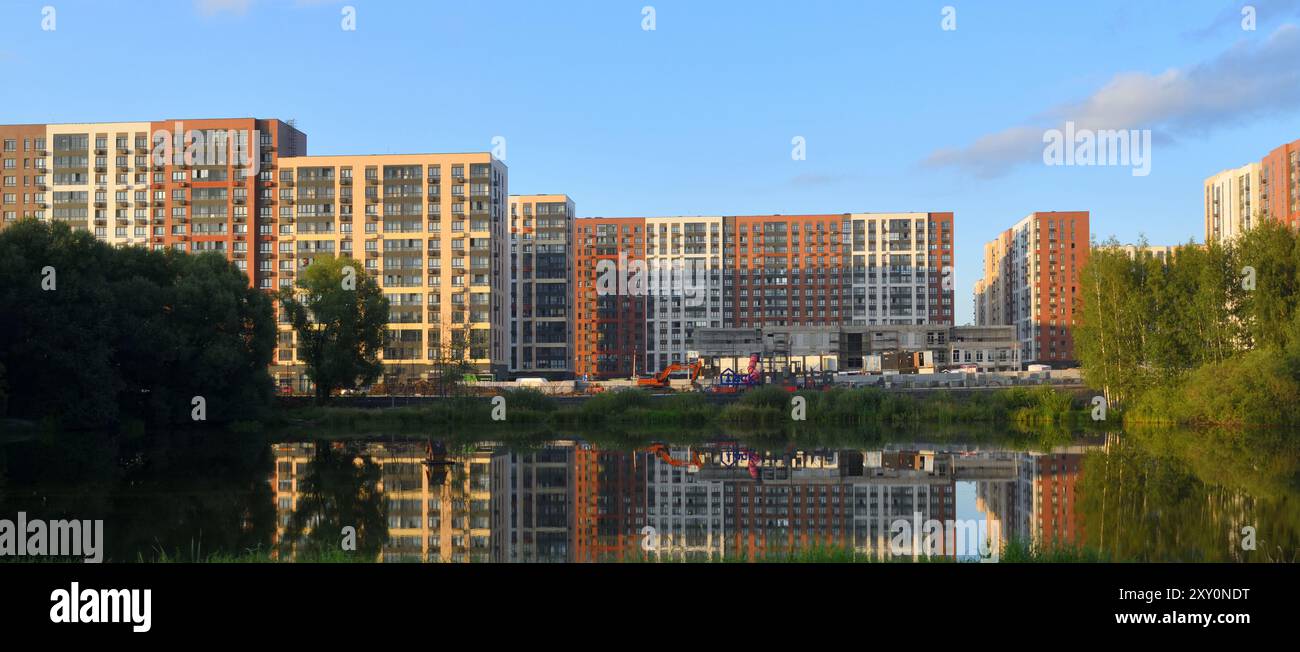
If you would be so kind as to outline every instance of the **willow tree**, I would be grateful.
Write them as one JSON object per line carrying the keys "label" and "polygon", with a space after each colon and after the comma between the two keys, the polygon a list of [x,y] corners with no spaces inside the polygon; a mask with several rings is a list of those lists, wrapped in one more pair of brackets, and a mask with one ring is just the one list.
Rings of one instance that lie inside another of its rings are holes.
{"label": "willow tree", "polygon": [[390,305],[376,282],[354,259],[327,257],[318,257],[301,275],[294,288],[283,288],[279,294],[279,300],[288,322],[295,331],[298,349],[307,369],[308,378],[314,383],[317,401],[324,403],[335,389],[353,389],[374,383],[382,371],[380,356],[386,340]]}

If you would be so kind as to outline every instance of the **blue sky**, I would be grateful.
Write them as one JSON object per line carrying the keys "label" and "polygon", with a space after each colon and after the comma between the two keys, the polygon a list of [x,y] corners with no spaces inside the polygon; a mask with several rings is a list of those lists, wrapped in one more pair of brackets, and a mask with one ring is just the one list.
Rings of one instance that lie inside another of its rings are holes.
{"label": "blue sky", "polygon": [[[580,216],[950,211],[957,215],[957,322],[968,322],[983,242],[1034,210],[1090,210],[1094,235],[1167,243],[1201,240],[1201,183],[1208,174],[1258,159],[1273,147],[1300,137],[1299,0],[1256,0],[1257,30],[1241,29],[1240,3],[1210,1],[1072,2],[941,0],[850,1],[596,0],[503,1],[149,0],[122,2],[0,0],[0,72],[10,93],[0,123],[93,121],[242,116],[293,118],[308,135],[312,154],[487,151],[496,135],[505,137],[512,193],[563,192],[575,198]],[[1150,176],[1134,177],[1127,168],[1043,166],[1041,130],[1066,119],[1113,128],[1151,128],[1155,137]],[[791,160],[791,138],[806,138],[807,160]],[[356,8],[356,31],[340,29],[344,5]],[[944,6],[956,8],[956,31],[941,30]],[[45,5],[56,8],[56,30],[40,29]],[[645,5],[655,7],[655,30],[642,30]]]}

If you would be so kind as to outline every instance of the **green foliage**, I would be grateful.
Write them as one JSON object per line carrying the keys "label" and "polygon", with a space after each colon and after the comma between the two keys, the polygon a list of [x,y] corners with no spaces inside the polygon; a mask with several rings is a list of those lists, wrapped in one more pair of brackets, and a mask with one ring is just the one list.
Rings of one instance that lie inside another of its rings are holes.
{"label": "green foliage", "polygon": [[383,370],[379,358],[386,340],[389,303],[376,282],[357,262],[350,259],[325,256],[316,259],[299,277],[296,288],[282,288],[278,299],[296,335],[298,349],[307,368],[307,374],[315,385],[318,402],[326,401],[334,389],[354,389],[372,384]]}
{"label": "green foliage", "polygon": [[1202,425],[1249,425],[1253,424],[1300,425],[1300,373],[1300,362],[1271,348],[1245,353],[1225,361],[1207,364],[1194,371],[1178,384],[1153,388],[1141,396],[1135,403],[1128,418],[1139,421]]}
{"label": "green foliage", "polygon": [[1231,351],[1235,334],[1229,329],[1233,256],[1215,244],[1204,250],[1193,247],[1180,248],[1168,266],[1144,251],[1132,257],[1113,240],[1094,248],[1080,274],[1080,302],[1075,333],[1075,351],[1083,366],[1086,382],[1104,390],[1110,402],[1121,403],[1158,384],[1173,380],[1202,363],[1224,359]]}
{"label": "green foliage", "polygon": [[999,563],[1100,563],[1113,561],[1111,557],[1104,551],[1079,545],[1069,544],[1054,541],[1037,544],[1021,539],[1014,539],[1004,543],[999,556]]}
{"label": "green foliage", "polygon": [[[272,384],[267,371],[275,344],[272,304],[265,294],[249,286],[247,277],[218,254],[189,255],[134,247],[116,248],[62,225],[23,219],[0,232],[0,342],[0,358],[5,359],[9,413],[20,418],[54,418],[67,427],[102,427],[137,418],[151,424],[190,422],[191,398],[203,396],[209,421],[222,422],[256,416],[268,405]],[[42,288],[47,269],[53,269],[53,290]]]}
{"label": "green foliage", "polygon": [[575,409],[557,411],[551,421],[555,426],[595,426],[603,424],[616,424],[654,426],[700,426],[708,424],[715,411],[701,394],[686,394],[658,395],[639,389],[623,389],[599,394],[586,400]]}
{"label": "green foliage", "polygon": [[835,388],[824,391],[801,391],[793,394],[777,387],[765,387],[748,392],[738,401],[725,407],[717,419],[733,425],[770,426],[791,423],[792,397],[799,396],[806,400],[806,422],[818,425],[899,427],[927,424],[982,423],[1011,424],[1048,424],[1083,423],[1082,412],[1074,409],[1071,395],[1046,387],[973,392],[961,394],[945,391],[917,393],[890,392],[877,388]]}
{"label": "green foliage", "polygon": [[1049,387],[1019,388],[963,393],[944,392],[904,393],[865,388],[798,393],[807,400],[806,422],[793,422],[791,411],[792,394],[778,387],[755,389],[722,406],[702,393],[657,394],[635,389],[607,392],[566,404],[532,389],[506,391],[506,421],[492,421],[492,405],[487,397],[452,397],[416,406],[379,409],[331,407],[295,408],[278,412],[279,425],[334,429],[421,428],[431,426],[474,426],[508,429],[547,426],[558,430],[580,428],[596,431],[613,426],[699,429],[725,425],[752,435],[759,430],[773,432],[804,423],[823,427],[800,434],[810,436],[829,429],[910,428],[965,424],[1013,426],[1040,434],[1045,428],[1093,427],[1086,407],[1075,407],[1072,395]]}
{"label": "green foliage", "polygon": [[535,389],[524,388],[505,391],[502,395],[505,399],[509,410],[534,410],[540,412],[553,412],[556,408],[556,404],[548,395]]}
{"label": "green foliage", "polygon": [[1261,224],[1227,246],[1181,247],[1166,265],[1148,254],[1131,257],[1112,240],[1095,249],[1080,274],[1081,302],[1074,342],[1088,384],[1102,389],[1113,404],[1134,404],[1126,419],[1196,423],[1276,424],[1297,422],[1285,408],[1295,404],[1297,381],[1300,377],[1300,340],[1296,307],[1300,294],[1300,245],[1295,232],[1282,225],[1261,219]]}

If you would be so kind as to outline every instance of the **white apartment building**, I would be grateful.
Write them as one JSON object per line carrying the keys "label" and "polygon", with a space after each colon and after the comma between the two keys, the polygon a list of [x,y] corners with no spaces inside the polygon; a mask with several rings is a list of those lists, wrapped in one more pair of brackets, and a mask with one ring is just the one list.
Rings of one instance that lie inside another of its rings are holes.
{"label": "white apartment building", "polygon": [[1206,242],[1218,242],[1222,244],[1236,238],[1254,226],[1258,220],[1256,216],[1264,210],[1261,198],[1262,163],[1254,162],[1238,168],[1223,171],[1204,180],[1204,221]]}
{"label": "white apartment building", "polygon": [[654,217],[646,219],[646,282],[647,297],[646,350],[647,372],[658,371],[672,364],[689,362],[688,338],[697,329],[723,326],[723,218],[719,216],[693,216],[689,217]]}
{"label": "white apartment building", "polygon": [[846,217],[844,235],[848,254],[845,287],[850,298],[846,323],[853,325],[909,325],[953,323],[953,221],[951,213],[853,213]]}

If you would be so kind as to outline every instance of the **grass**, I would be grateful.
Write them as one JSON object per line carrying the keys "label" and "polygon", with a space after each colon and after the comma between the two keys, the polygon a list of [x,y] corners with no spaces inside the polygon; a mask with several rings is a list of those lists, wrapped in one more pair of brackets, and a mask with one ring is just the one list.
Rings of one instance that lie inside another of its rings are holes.
{"label": "grass", "polygon": [[[563,403],[532,389],[503,391],[504,402],[495,413],[493,399],[468,397],[450,398],[417,406],[386,408],[310,407],[279,409],[270,425],[287,428],[308,427],[314,430],[401,430],[471,426],[495,433],[523,429],[551,428],[559,430],[625,428],[678,430],[735,429],[748,432],[814,425],[824,428],[901,427],[966,424],[983,424],[1027,428],[1092,426],[1087,407],[1075,407],[1072,395],[1048,387],[1018,388],[963,394],[943,391],[923,394],[895,393],[875,388],[839,389],[790,393],[780,388],[766,387],[748,391],[732,402],[721,406],[699,392],[661,395],[634,389],[608,392],[577,401]],[[797,396],[805,400],[804,420],[796,419],[791,401]]]}
{"label": "grass", "polygon": [[943,391],[920,394],[890,392],[875,388],[844,389],[839,387],[828,391],[789,393],[779,388],[765,387],[745,393],[737,402],[724,408],[718,418],[725,423],[748,425],[775,425],[792,420],[792,400],[795,396],[804,398],[806,422],[818,425],[841,426],[879,426],[944,425],[962,423],[1032,426],[1062,425],[1083,426],[1089,423],[1086,410],[1074,407],[1071,395],[1048,387],[1028,388],[1011,388],[990,392],[960,394]]}

